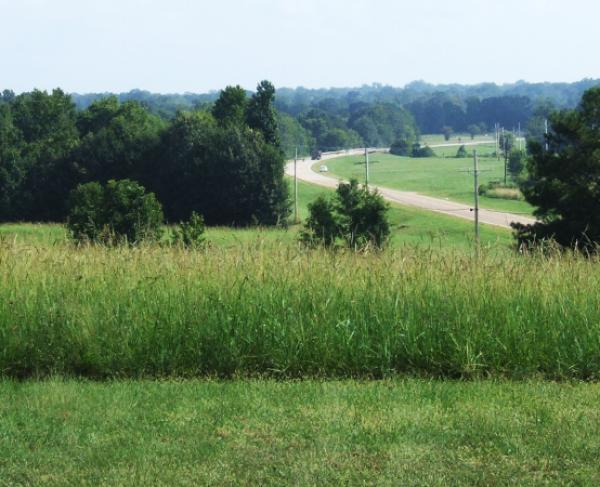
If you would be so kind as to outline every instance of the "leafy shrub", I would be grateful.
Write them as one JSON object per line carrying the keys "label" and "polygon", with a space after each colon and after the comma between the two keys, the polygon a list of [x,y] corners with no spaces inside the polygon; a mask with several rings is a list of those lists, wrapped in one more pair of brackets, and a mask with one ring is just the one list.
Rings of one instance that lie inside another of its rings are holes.
{"label": "leafy shrub", "polygon": [[435,157],[435,154],[433,150],[428,146],[420,146],[420,144],[414,144],[413,146],[412,153],[412,157],[417,158],[422,158]]}
{"label": "leafy shrub", "polygon": [[411,156],[411,144],[405,139],[400,139],[391,144],[389,152],[394,155],[401,156]]}
{"label": "leafy shrub", "polygon": [[173,233],[173,243],[188,248],[197,248],[203,246],[205,243],[205,225],[203,217],[195,212],[192,212],[190,219],[186,222],[181,222],[178,227]]}
{"label": "leafy shrub", "polygon": [[524,200],[523,196],[517,185],[513,183],[508,183],[505,185],[499,181],[492,181],[484,185],[480,185],[478,190],[479,194],[491,198],[495,198],[513,200]]}
{"label": "leafy shrub", "polygon": [[102,235],[108,233],[108,229],[103,226],[106,220],[104,213],[104,188],[97,182],[90,182],[90,183],[79,185],[75,190],[71,191],[69,205],[70,208],[67,225],[73,237],[77,241],[98,241],[102,239]]}
{"label": "leafy shrub", "polygon": [[387,215],[389,207],[377,191],[371,192],[365,187],[360,187],[357,180],[353,179],[348,183],[340,183],[333,197],[321,196],[308,206],[310,215],[301,234],[301,240],[308,245],[322,245],[328,247],[335,247],[341,239],[346,246],[354,250],[362,250],[370,246],[381,249],[388,240],[390,232],[390,226]]}
{"label": "leafy shrub", "polygon": [[509,155],[507,169],[513,179],[518,180],[522,177],[525,167],[526,159],[524,153],[520,151],[516,150],[512,150]]}
{"label": "leafy shrub", "polygon": [[133,181],[125,179],[116,181],[111,179],[104,187],[96,182],[82,184],[72,191],[70,197],[70,210],[67,225],[75,241],[82,242],[99,242],[109,244],[115,244],[123,242],[137,243],[143,240],[154,240],[159,239],[163,220],[162,208],[153,193],[146,193],[144,187]]}
{"label": "leafy shrub", "polygon": [[465,145],[461,145],[458,150],[456,156],[456,158],[464,158],[469,157],[469,155]]}

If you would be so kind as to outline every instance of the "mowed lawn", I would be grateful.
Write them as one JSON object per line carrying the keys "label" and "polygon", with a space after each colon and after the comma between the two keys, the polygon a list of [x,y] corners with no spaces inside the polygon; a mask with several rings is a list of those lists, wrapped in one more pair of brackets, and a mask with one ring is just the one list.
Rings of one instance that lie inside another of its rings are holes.
{"label": "mowed lawn", "polygon": [[[377,185],[407,191],[411,191],[464,203],[468,207],[472,207],[474,199],[473,190],[473,158],[455,158],[458,147],[434,148],[437,157],[429,158],[416,158],[402,157],[381,153],[370,154],[370,182]],[[492,156],[494,149],[493,145],[467,147],[470,152],[477,148],[480,158],[480,184],[502,180],[504,176],[504,162]],[[341,157],[326,162],[330,173],[347,179],[354,178],[364,182],[365,174],[364,155]],[[480,196],[480,204],[482,208],[519,213],[532,214],[533,208],[527,202],[523,201],[492,198]]]}
{"label": "mowed lawn", "polygon": [[591,383],[426,381],[414,379],[364,382],[307,380],[298,382],[258,381],[121,381],[101,383],[56,379],[38,382],[0,382],[0,486],[142,486],[249,485],[377,485],[381,486],[600,485],[600,428],[600,385]]}
{"label": "mowed lawn", "polygon": [[446,140],[443,134],[424,134],[420,136],[420,141],[422,144],[433,145],[450,144],[474,142],[489,142],[494,145],[494,134],[492,130],[492,134],[485,134],[477,135],[472,138],[469,134],[463,133],[452,134],[449,140]]}

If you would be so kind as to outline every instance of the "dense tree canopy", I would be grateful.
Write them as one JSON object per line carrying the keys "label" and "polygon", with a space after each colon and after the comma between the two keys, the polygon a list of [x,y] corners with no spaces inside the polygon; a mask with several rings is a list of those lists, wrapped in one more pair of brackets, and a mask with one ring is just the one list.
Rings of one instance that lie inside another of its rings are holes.
{"label": "dense tree canopy", "polygon": [[105,182],[111,179],[123,179],[129,177],[137,179],[143,176],[143,164],[156,148],[161,132],[166,124],[158,117],[151,114],[136,102],[126,102],[121,105],[115,97],[110,97],[94,103],[79,116],[77,124],[80,132],[81,139],[79,147],[74,151],[72,157],[80,169],[83,180]]}
{"label": "dense tree canopy", "polygon": [[229,86],[224,89],[219,97],[215,102],[212,108],[212,113],[215,119],[219,124],[224,126],[231,125],[238,125],[244,123],[246,115],[247,99],[245,90],[239,86]]}
{"label": "dense tree canopy", "polygon": [[270,82],[262,82],[250,99],[240,87],[225,88],[210,111],[181,112],[168,123],[136,101],[121,102],[115,97],[106,97],[95,101],[78,113],[69,95],[57,89],[50,94],[40,91],[15,96],[4,91],[0,99],[0,220],[61,221],[67,216],[69,192],[79,184],[94,181],[105,183],[110,180],[130,179],[140,182],[159,195],[168,217],[186,220],[193,211],[205,215],[207,223],[244,225],[254,223],[269,225],[285,223],[288,213],[288,189],[284,179],[284,154],[280,147],[276,113],[273,107],[275,91]]}
{"label": "dense tree canopy", "polygon": [[155,188],[160,201],[164,202],[166,216],[173,220],[187,219],[192,211],[202,214],[208,224],[232,224],[243,225],[253,223],[271,224],[284,223],[288,214],[287,187],[283,178],[284,158],[279,148],[265,142],[263,135],[244,124],[220,126],[211,115],[204,112],[179,114],[164,134],[153,168],[149,171],[155,178],[148,187]]}
{"label": "dense tree canopy", "polygon": [[[69,157],[79,143],[79,135],[76,125],[77,113],[70,97],[57,88],[50,94],[37,90],[17,96],[8,104],[10,113],[1,123],[8,124],[14,145],[6,148],[14,158],[9,172],[14,176],[10,185],[16,192],[11,200],[10,208],[6,208],[7,215],[0,215],[0,218],[15,218],[27,220],[38,220],[57,219],[64,215],[66,210],[66,200],[65,185],[69,186],[68,190],[76,180],[77,171]],[[0,128],[0,133],[7,130]]]}

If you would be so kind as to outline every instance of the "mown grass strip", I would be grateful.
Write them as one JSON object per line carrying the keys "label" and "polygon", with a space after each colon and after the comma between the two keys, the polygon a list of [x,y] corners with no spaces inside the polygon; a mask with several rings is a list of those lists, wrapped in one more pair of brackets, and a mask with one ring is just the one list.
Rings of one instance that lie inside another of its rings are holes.
{"label": "mown grass strip", "polygon": [[53,379],[47,382],[0,382],[0,486],[55,486],[334,485],[486,486],[491,485],[599,485],[600,475],[597,463],[600,452],[599,384],[536,382],[471,382],[400,380],[365,382],[291,382],[257,381],[210,382],[199,381],[165,382],[133,381],[94,383]]}

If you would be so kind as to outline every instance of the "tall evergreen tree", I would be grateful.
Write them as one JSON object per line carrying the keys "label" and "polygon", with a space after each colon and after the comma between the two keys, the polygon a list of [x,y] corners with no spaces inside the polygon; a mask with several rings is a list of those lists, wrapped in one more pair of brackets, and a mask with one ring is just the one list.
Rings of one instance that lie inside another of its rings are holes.
{"label": "tall evergreen tree", "polygon": [[544,238],[552,238],[564,246],[575,246],[593,249],[600,243],[600,87],[585,91],[578,109],[554,113],[550,118],[551,130],[547,138],[548,149],[537,141],[529,141],[528,178],[521,184],[523,193],[528,202],[537,207],[535,214],[541,221],[529,226],[515,225],[519,241],[530,244],[535,241]]}
{"label": "tall evergreen tree", "polygon": [[279,138],[275,111],[274,107],[275,89],[272,83],[265,80],[258,84],[256,93],[252,97],[249,102],[246,111],[246,118],[247,122],[250,127],[259,131],[263,134],[264,138],[267,143],[275,146],[279,146]]}

